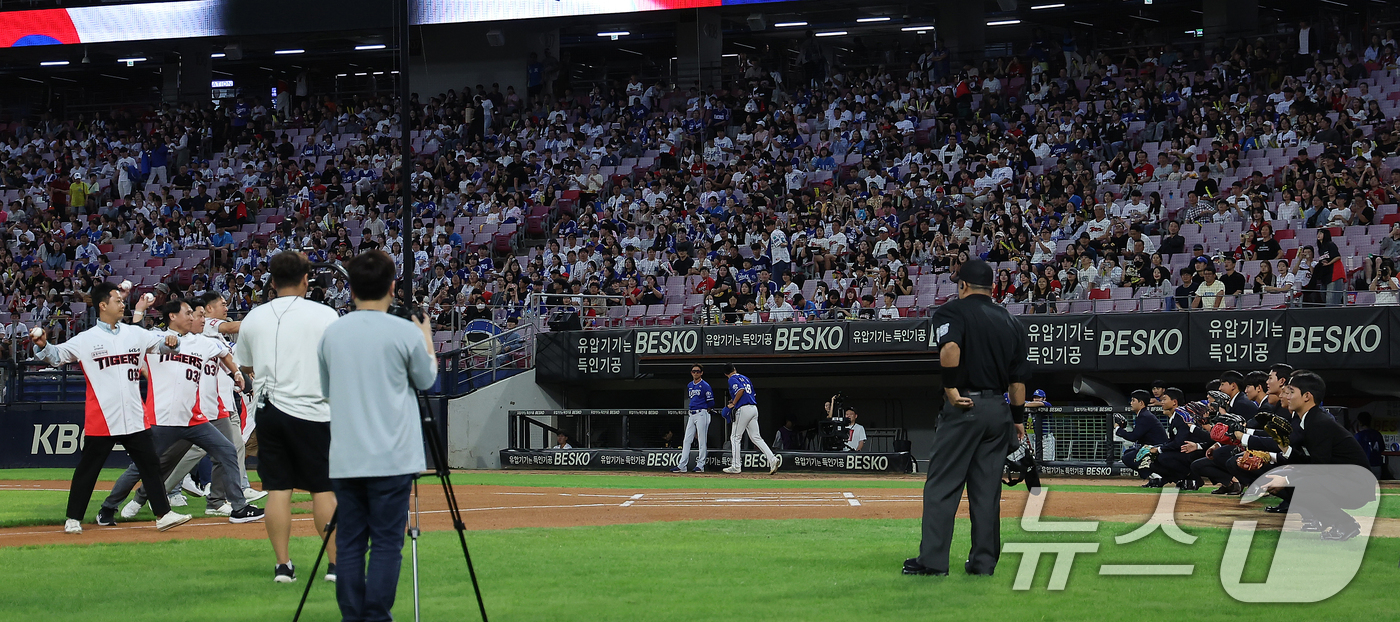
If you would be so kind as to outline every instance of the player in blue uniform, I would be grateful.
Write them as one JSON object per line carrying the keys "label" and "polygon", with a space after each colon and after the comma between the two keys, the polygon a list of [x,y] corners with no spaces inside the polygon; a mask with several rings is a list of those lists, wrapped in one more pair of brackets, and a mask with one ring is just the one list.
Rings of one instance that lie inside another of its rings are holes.
{"label": "player in blue uniform", "polygon": [[709,409],[717,404],[712,388],[703,378],[703,366],[697,363],[691,366],[692,381],[687,385],[688,408],[690,412],[687,418],[681,456],[678,466],[671,469],[672,472],[686,472],[689,462],[691,442],[698,438],[699,452],[694,472],[702,474],[708,453],[707,440],[710,417]]}
{"label": "player in blue uniform", "polygon": [[731,438],[732,460],[731,465],[723,470],[726,473],[736,474],[741,472],[740,447],[745,431],[753,443],[765,456],[771,474],[776,473],[779,466],[779,457],[774,454],[761,436],[757,418],[759,413],[752,384],[748,378],[738,373],[732,363],[726,365],[725,373],[728,380],[730,400],[723,413],[727,420],[732,418],[734,423]]}

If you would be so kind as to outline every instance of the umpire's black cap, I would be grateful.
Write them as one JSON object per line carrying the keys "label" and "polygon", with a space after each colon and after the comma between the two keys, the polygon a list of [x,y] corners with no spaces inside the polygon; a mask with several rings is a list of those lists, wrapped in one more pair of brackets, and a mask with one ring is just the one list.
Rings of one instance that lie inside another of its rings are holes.
{"label": "umpire's black cap", "polygon": [[979,259],[972,259],[962,265],[959,272],[959,279],[964,282],[972,286],[985,287],[992,287],[994,282],[994,272],[992,268],[986,261]]}

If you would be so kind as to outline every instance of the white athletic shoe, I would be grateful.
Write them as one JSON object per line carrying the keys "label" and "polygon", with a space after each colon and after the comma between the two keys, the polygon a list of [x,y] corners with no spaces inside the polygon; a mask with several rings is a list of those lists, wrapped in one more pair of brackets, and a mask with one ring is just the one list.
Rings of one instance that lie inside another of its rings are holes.
{"label": "white athletic shoe", "polygon": [[79,534],[83,533],[83,529],[79,521],[70,518],[65,520],[64,532],[68,534]]}
{"label": "white athletic shoe", "polygon": [[196,485],[190,476],[186,475],[181,483],[181,490],[198,497],[206,497],[209,493],[209,485],[202,486]]}
{"label": "white athletic shoe", "polygon": [[168,496],[169,505],[173,507],[183,507],[188,506],[188,502],[182,493],[178,492],[178,491]]}
{"label": "white athletic shoe", "polygon": [[215,509],[206,509],[205,516],[218,516],[227,517],[231,515],[232,511],[232,507],[230,503],[226,502],[222,504],[222,505]]}
{"label": "white athletic shoe", "polygon": [[263,499],[269,494],[265,491],[257,490],[250,487],[242,489],[246,501],[251,502]]}
{"label": "white athletic shoe", "polygon": [[133,500],[126,503],[122,508],[120,512],[121,518],[128,519],[134,518],[141,509],[142,505]]}
{"label": "white athletic shoe", "polygon": [[191,519],[190,515],[175,512],[171,511],[158,519],[156,523],[158,531],[163,532],[185,523]]}
{"label": "white athletic shoe", "polygon": [[724,469],[723,470],[724,473],[733,474],[738,474],[742,472],[740,467],[736,466],[731,466]]}
{"label": "white athletic shoe", "polygon": [[779,468],[782,462],[782,458],[781,455],[776,455],[775,453],[774,460],[770,461],[770,475],[775,474]]}

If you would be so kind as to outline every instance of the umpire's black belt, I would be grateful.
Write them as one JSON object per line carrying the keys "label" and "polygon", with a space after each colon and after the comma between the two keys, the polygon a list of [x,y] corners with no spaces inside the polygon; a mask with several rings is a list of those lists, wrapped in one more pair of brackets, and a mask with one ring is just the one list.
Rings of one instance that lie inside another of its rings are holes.
{"label": "umpire's black belt", "polygon": [[958,390],[960,395],[965,397],[994,396],[1003,392],[1001,391],[990,389],[983,389],[977,390],[971,389],[959,388]]}

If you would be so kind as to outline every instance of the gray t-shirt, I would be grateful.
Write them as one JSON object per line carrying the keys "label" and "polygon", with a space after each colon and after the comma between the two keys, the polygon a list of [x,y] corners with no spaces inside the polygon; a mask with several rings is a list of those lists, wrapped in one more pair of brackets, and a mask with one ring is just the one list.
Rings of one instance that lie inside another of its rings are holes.
{"label": "gray t-shirt", "polygon": [[430,388],[436,377],[436,358],[428,349],[421,331],[409,321],[387,313],[375,311],[356,311],[343,316],[327,327],[318,349],[321,389],[329,402],[331,414],[330,478],[379,477],[417,473],[426,469],[421,426],[415,390]]}

